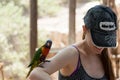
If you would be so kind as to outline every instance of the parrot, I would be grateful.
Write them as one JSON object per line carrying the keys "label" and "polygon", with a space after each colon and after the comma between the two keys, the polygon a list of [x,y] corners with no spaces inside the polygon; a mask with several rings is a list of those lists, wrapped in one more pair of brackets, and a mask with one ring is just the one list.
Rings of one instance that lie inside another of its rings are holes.
{"label": "parrot", "polygon": [[[51,62],[48,60],[46,60],[46,58],[50,50],[52,45],[52,41],[51,40],[47,40],[45,44],[38,49],[35,53],[29,65],[27,66],[31,68],[30,69],[26,77],[27,78],[31,72],[35,67],[39,66],[39,64],[41,64],[43,62]],[[42,67],[42,66],[41,65],[41,67]]]}

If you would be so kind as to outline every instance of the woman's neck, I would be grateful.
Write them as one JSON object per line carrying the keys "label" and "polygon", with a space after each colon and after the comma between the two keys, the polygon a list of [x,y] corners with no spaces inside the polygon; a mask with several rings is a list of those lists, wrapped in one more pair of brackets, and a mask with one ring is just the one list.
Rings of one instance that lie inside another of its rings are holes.
{"label": "woman's neck", "polygon": [[85,55],[97,55],[101,53],[102,52],[99,48],[98,50],[97,47],[88,45],[84,39],[81,43],[78,44],[80,45],[78,45],[81,50],[82,50]]}

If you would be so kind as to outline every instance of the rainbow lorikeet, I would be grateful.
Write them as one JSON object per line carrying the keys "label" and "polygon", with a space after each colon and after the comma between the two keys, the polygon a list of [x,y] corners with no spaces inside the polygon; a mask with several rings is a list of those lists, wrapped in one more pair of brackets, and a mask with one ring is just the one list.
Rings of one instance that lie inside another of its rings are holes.
{"label": "rainbow lorikeet", "polygon": [[52,41],[51,40],[47,40],[45,44],[42,46],[36,51],[32,60],[28,66],[29,68],[30,66],[30,69],[26,77],[28,77],[30,73],[35,67],[39,66],[40,63],[44,62],[48,62],[48,60],[45,60],[49,52],[52,45]]}

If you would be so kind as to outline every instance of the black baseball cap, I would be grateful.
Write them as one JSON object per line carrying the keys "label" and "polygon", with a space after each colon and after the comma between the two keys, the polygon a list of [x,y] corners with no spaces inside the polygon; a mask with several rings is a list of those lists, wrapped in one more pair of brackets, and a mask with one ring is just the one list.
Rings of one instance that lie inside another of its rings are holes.
{"label": "black baseball cap", "polygon": [[102,5],[97,5],[89,9],[84,18],[84,22],[88,29],[89,27],[90,31],[93,42],[96,46],[103,47],[116,47],[116,35],[117,23],[117,19],[116,15],[109,7]]}

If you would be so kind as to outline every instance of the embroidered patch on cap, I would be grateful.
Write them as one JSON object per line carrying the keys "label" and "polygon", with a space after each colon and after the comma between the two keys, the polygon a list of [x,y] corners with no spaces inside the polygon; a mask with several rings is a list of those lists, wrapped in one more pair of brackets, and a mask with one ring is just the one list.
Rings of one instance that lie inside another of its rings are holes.
{"label": "embroidered patch on cap", "polygon": [[114,22],[100,22],[100,24],[99,25],[101,30],[110,31],[112,31],[116,29]]}

